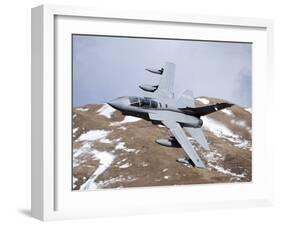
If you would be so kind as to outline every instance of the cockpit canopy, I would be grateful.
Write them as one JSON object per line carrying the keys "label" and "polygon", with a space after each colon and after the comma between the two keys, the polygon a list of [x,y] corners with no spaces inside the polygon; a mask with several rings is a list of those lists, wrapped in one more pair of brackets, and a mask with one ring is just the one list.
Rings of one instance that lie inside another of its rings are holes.
{"label": "cockpit canopy", "polygon": [[157,108],[159,103],[154,100],[150,98],[146,97],[142,98],[136,97],[130,97],[129,99],[131,107],[132,106],[147,108]]}

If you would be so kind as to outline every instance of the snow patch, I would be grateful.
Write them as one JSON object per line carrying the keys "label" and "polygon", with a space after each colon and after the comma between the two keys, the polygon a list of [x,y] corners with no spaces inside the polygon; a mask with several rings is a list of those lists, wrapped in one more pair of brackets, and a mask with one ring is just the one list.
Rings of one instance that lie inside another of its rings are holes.
{"label": "snow patch", "polygon": [[124,164],[118,167],[123,169],[126,168],[127,168],[131,166],[131,164],[127,163]]}
{"label": "snow patch", "polygon": [[117,162],[117,165],[121,164],[121,163],[126,161],[128,159],[126,158],[124,159],[120,160],[122,161]]}
{"label": "snow patch", "polygon": [[248,132],[251,134],[252,134],[252,129],[249,127],[247,127]]}
{"label": "snow patch", "polygon": [[87,143],[83,144],[83,146],[77,149],[73,149],[73,157],[76,158],[83,153],[88,152],[91,147],[89,144],[90,143]]}
{"label": "snow patch", "polygon": [[205,116],[203,120],[203,127],[213,133],[214,135],[218,137],[227,139],[233,143],[234,143],[235,146],[243,148],[247,146],[248,148],[250,145],[250,144],[247,140],[241,139],[241,137],[239,135],[235,134],[223,124],[215,120]]}
{"label": "snow patch", "polygon": [[233,116],[233,112],[231,110],[227,109],[223,109],[220,111],[226,114],[226,115]]}
{"label": "snow patch", "polygon": [[108,139],[104,138],[103,138],[99,140],[99,142],[108,144],[112,143],[112,141]]}
{"label": "snow patch", "polygon": [[196,98],[196,100],[197,100],[204,104],[209,104],[210,102],[208,99],[204,98]]}
{"label": "snow patch", "polygon": [[84,108],[76,108],[76,110],[84,112],[88,111],[90,109]]}
{"label": "snow patch", "polygon": [[76,128],[73,129],[73,134],[77,132],[79,128],[78,127]]}
{"label": "snow patch", "polygon": [[115,149],[125,149],[126,147],[125,146],[125,142],[120,142],[116,145]]}
{"label": "snow patch", "polygon": [[84,190],[82,191],[89,190],[97,189],[98,185],[95,181],[111,164],[113,161],[115,157],[115,156],[108,152],[100,152],[96,150],[92,150],[91,152],[93,155],[93,159],[95,159],[99,160],[99,165],[95,172],[94,173],[85,183],[81,185],[80,190]]}
{"label": "snow patch", "polygon": [[78,180],[76,177],[73,177],[73,184],[75,184]]}
{"label": "snow patch", "polygon": [[117,126],[127,123],[131,123],[136,122],[141,120],[142,119],[132,116],[125,116],[125,119],[124,117],[123,121],[118,122],[114,122],[110,123],[110,126]]}
{"label": "snow patch", "polygon": [[237,126],[245,129],[250,133],[252,134],[252,130],[250,126],[247,126],[247,122],[242,120],[237,120],[239,121],[233,120],[230,121],[230,122],[235,125],[237,125]]}
{"label": "snow patch", "polygon": [[136,117],[130,116],[126,116],[122,122],[125,123],[127,123],[139,121],[142,119]]}
{"label": "snow patch", "polygon": [[170,177],[166,175],[165,177],[164,175],[164,179],[168,179]]}
{"label": "snow patch", "polygon": [[223,167],[216,165],[214,165],[210,163],[207,164],[219,172],[223,173],[224,174],[240,178],[244,178],[245,177],[244,173],[242,174],[237,174],[232,172],[228,169],[224,169]]}
{"label": "snow patch", "polygon": [[136,154],[140,151],[135,149],[130,149],[126,147],[125,142],[120,142],[115,146],[115,150],[122,150],[128,152],[135,152]]}
{"label": "snow patch", "polygon": [[85,133],[80,135],[80,137],[76,140],[79,141],[93,141],[101,139],[106,137],[109,133],[109,131],[103,130],[91,130]]}
{"label": "snow patch", "polygon": [[245,108],[245,110],[252,114],[252,108]]}
{"label": "snow patch", "polygon": [[225,158],[221,155],[223,154],[218,153],[217,150],[213,149],[213,151],[205,152],[203,153],[205,158],[207,161],[208,162],[216,163],[218,160],[222,160]]}
{"label": "snow patch", "polygon": [[115,111],[116,111],[116,110],[107,104],[104,104],[98,111],[97,109],[97,113],[99,113],[99,115],[105,116],[107,118],[111,118],[112,113]]}
{"label": "snow patch", "polygon": [[127,128],[123,126],[119,127],[118,128],[118,129],[123,130],[127,130]]}
{"label": "snow patch", "polygon": [[129,182],[137,180],[137,179],[131,176],[123,177],[125,176],[121,175],[120,176],[108,179],[109,180],[99,181],[97,185],[98,185],[99,188],[103,188],[115,183],[120,182]]}
{"label": "snow patch", "polygon": [[140,164],[144,167],[147,167],[148,165],[148,163],[144,162],[143,162]]}
{"label": "snow patch", "polygon": [[242,140],[240,144],[235,144],[235,146],[240,148],[243,149],[249,149],[251,152],[251,145],[249,141],[245,140],[243,142]]}
{"label": "snow patch", "polygon": [[246,126],[246,121],[240,120],[231,120],[231,123],[240,127],[245,128]]}
{"label": "snow patch", "polygon": [[203,127],[205,128],[216,135],[217,137],[221,137],[225,136],[229,137],[238,138],[238,136],[234,134],[233,133],[232,131],[225,126],[219,122],[215,120],[205,116],[206,117],[202,117],[203,119]]}
{"label": "snow patch", "polygon": [[161,171],[164,172],[168,171],[168,168],[166,168]]}

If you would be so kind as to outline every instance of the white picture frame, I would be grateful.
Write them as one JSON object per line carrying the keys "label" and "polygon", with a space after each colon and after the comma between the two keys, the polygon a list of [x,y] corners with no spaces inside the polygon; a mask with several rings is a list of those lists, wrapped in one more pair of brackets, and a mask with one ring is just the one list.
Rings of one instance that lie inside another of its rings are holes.
{"label": "white picture frame", "polygon": [[[149,12],[114,11],[66,6],[44,5],[32,9],[32,187],[31,213],[33,217],[43,220],[49,220],[137,214],[193,210],[198,209],[259,206],[271,205],[273,201],[273,180],[268,173],[273,171],[273,153],[265,139],[267,131],[266,120],[267,115],[263,105],[271,88],[272,75],[273,25],[272,20],[234,17],[208,16],[157,13]],[[95,32],[115,34],[121,34],[136,32],[144,32],[144,30],[133,31],[125,27],[136,23],[156,26],[190,26],[194,31],[192,39],[216,40],[241,41],[247,40],[256,44],[253,54],[253,155],[253,179],[252,183],[240,184],[198,185],[146,188],[137,188],[87,192],[72,192],[68,176],[70,168],[66,152],[60,151],[59,147],[69,147],[66,139],[56,139],[63,136],[64,131],[59,132],[61,127],[69,128],[69,117],[64,121],[60,119],[71,111],[69,107],[70,102],[68,94],[71,89],[69,81],[66,77],[56,75],[62,73],[68,73],[70,60],[69,55],[60,56],[59,49],[62,44],[61,39],[65,41],[66,54],[70,52],[67,38],[73,29],[80,29],[79,33],[88,32],[89,27],[94,28]],[[92,198],[98,206],[85,205],[82,209],[81,205]],[[113,29],[115,23],[123,23],[125,20],[126,24],[121,30]],[[107,25],[112,31],[105,31],[102,24],[105,20],[114,25]],[[234,28],[238,33],[225,32]],[[120,205],[105,205],[111,201]],[[263,156],[261,150],[266,150],[267,154]],[[201,193],[200,197],[196,197],[196,193]],[[209,35],[204,36],[204,30]],[[216,32],[207,30],[217,29]]]}

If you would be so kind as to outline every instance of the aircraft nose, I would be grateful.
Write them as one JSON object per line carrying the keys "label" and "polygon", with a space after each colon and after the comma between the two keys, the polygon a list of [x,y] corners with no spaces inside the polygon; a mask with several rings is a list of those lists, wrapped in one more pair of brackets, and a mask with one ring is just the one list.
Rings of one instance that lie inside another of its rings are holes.
{"label": "aircraft nose", "polygon": [[125,105],[125,104],[124,100],[122,98],[119,98],[112,100],[107,103],[114,108],[119,110],[123,108],[121,107]]}
{"label": "aircraft nose", "polygon": [[114,108],[117,108],[119,104],[118,101],[114,100],[112,100],[108,102],[109,105]]}

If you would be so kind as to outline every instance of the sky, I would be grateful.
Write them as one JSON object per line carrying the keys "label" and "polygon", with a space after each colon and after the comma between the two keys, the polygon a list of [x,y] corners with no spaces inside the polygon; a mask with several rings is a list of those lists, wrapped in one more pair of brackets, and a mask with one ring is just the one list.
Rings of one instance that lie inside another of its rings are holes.
{"label": "sky", "polygon": [[252,97],[252,77],[251,63],[252,61],[252,44],[248,43],[219,42],[207,41],[181,40],[154,39],[144,38],[113,37],[84,35],[73,35],[72,43],[73,53],[72,58],[73,62],[73,106],[80,106],[90,104],[105,103],[115,98],[122,96],[141,96],[143,92],[137,87],[142,84],[148,84],[157,85],[160,77],[144,70],[146,68],[154,68],[159,69],[168,61],[176,64],[174,91],[177,99],[187,89],[192,90],[195,97],[202,96],[221,98],[244,107],[251,107]]}

